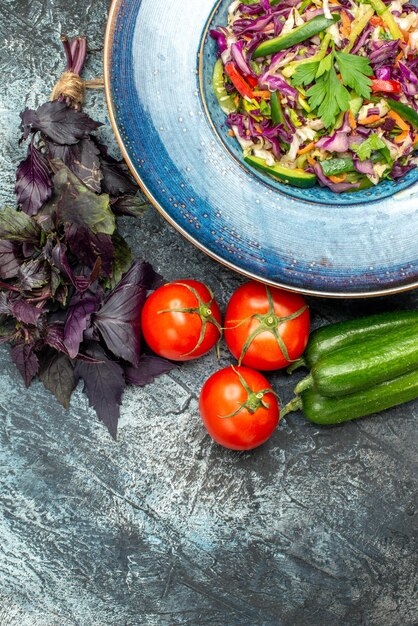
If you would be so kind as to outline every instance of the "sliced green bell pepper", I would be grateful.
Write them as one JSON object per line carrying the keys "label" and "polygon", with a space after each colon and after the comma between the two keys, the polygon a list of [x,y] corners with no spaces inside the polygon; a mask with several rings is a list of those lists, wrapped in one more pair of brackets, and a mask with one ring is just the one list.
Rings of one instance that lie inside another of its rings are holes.
{"label": "sliced green bell pepper", "polygon": [[341,19],[339,14],[333,14],[332,19],[328,19],[323,15],[319,15],[284,35],[280,35],[270,40],[264,42],[259,45],[253,53],[252,57],[255,58],[267,56],[289,48],[314,36],[325,30],[330,26],[337,22]]}

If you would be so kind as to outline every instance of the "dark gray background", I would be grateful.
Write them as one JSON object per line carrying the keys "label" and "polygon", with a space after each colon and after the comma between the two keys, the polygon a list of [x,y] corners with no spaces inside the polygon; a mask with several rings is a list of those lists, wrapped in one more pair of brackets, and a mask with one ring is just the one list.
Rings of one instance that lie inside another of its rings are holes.
{"label": "dark gray background", "polygon": [[[129,389],[124,396],[118,443],[113,443],[78,388],[67,414],[37,382],[26,392],[4,346],[0,351],[0,626],[171,626],[177,624],[195,626],[325,626],[329,625],[408,626],[418,625],[417,590],[417,402],[374,417],[332,429],[317,429],[297,414],[288,418],[264,447],[252,453],[238,454],[222,450],[207,437],[198,416],[197,397],[205,378],[219,367],[214,354],[172,373],[145,389]],[[64,65],[59,42],[60,33],[87,34],[92,50],[86,77],[101,76],[101,55],[107,5],[106,0],[0,0],[1,81],[0,100],[0,203],[13,202],[14,171],[24,150],[17,147],[19,110],[43,103]],[[242,279],[199,253],[150,209],[141,221],[124,220],[120,227],[137,254],[146,256],[169,280],[189,276],[208,281],[223,304]],[[418,292],[377,301],[310,301],[314,325],[375,311],[418,306]],[[103,93],[97,92],[89,96],[86,107],[94,117],[108,123]],[[282,399],[288,401],[294,381],[282,374],[270,377]],[[229,362],[226,350],[222,350],[222,366]],[[108,127],[102,134],[111,139]]]}

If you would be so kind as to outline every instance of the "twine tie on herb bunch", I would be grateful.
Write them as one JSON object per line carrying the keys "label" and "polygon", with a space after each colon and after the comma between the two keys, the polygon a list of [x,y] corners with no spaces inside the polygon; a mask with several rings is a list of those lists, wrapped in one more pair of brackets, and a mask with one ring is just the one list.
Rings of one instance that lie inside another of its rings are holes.
{"label": "twine tie on herb bunch", "polygon": [[104,83],[103,79],[97,79],[88,81],[84,81],[80,76],[84,67],[87,51],[87,43],[85,38],[81,37],[77,37],[70,42],[66,35],[62,35],[61,40],[63,44],[67,60],[67,66],[65,71],[54,87],[51,96],[51,101],[57,100],[61,102],[65,102],[67,105],[79,110],[83,104],[85,89],[100,89],[104,87]]}

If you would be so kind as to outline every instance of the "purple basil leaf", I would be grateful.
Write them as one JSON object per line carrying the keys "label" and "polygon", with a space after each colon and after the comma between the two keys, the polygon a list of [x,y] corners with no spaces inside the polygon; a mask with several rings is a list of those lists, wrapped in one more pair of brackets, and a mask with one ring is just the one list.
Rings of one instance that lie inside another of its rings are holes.
{"label": "purple basil leaf", "polygon": [[70,359],[65,354],[57,352],[53,350],[49,350],[43,356],[40,368],[39,376],[46,389],[53,393],[58,401],[67,409],[68,409],[72,393],[76,386],[76,379],[74,373],[74,367]]}
{"label": "purple basil leaf", "polygon": [[116,233],[112,238],[114,247],[114,259],[110,278],[105,281],[104,285],[106,289],[114,289],[131,266],[133,260],[132,251],[123,237]]}
{"label": "purple basil leaf", "polygon": [[57,212],[59,220],[64,224],[69,224],[80,227],[87,228],[95,234],[100,233],[111,235],[115,232],[115,217],[110,208],[110,200],[108,194],[103,194],[99,195],[91,191],[65,166],[61,164],[59,169],[54,177],[54,182],[55,192],[57,196]]}
{"label": "purple basil leaf", "polygon": [[150,207],[150,203],[144,200],[140,196],[123,195],[122,197],[111,199],[111,207],[113,212],[117,215],[127,216],[138,217],[142,216]]}
{"label": "purple basil leaf", "polygon": [[106,146],[95,139],[94,140],[101,154],[101,166],[103,175],[102,186],[103,191],[112,196],[118,196],[126,194],[134,193],[138,191],[138,186],[134,181],[126,164],[122,161],[118,161],[109,155],[107,146]]}
{"label": "purple basil leaf", "polygon": [[21,115],[22,122],[21,129],[25,140],[31,132],[40,131],[46,135],[49,139],[58,144],[74,144],[94,131],[103,125],[94,121],[87,115],[68,106],[64,103],[56,101],[45,103],[36,110],[26,109]]}
{"label": "purple basil leaf", "polygon": [[73,283],[74,281],[74,275],[67,257],[67,249],[65,244],[59,241],[58,241],[50,252],[49,259],[58,270],[63,274]]}
{"label": "purple basil leaf", "polygon": [[123,195],[126,194],[138,192],[138,187],[131,177],[128,169],[124,162],[110,162],[102,158],[101,163],[101,167],[103,175],[102,186],[103,191],[113,196]]}
{"label": "purple basil leaf", "polygon": [[21,258],[18,247],[15,243],[11,241],[4,240],[0,242],[0,277],[5,280],[15,278],[18,274],[21,261]]}
{"label": "purple basil leaf", "polygon": [[100,257],[98,257],[95,262],[94,266],[87,276],[84,274],[74,276],[75,285],[74,285],[77,290],[82,293],[86,292],[95,282],[101,274],[101,268],[102,262]]}
{"label": "purple basil leaf", "polygon": [[3,291],[0,291],[0,316],[9,316],[11,315],[10,300],[10,294]]}
{"label": "purple basil leaf", "polygon": [[157,356],[151,355],[141,355],[137,367],[129,366],[125,368],[125,378],[127,383],[138,386],[144,386],[153,382],[158,377],[168,372],[177,367],[177,365],[167,360]]}
{"label": "purple basil leaf", "polygon": [[0,344],[5,343],[10,341],[12,336],[16,330],[16,326],[15,321],[0,314]]}
{"label": "purple basil leaf", "polygon": [[11,304],[10,308],[13,315],[18,321],[24,324],[35,326],[37,325],[39,318],[44,312],[43,310],[24,300],[19,300],[12,303]]}
{"label": "purple basil leaf", "polygon": [[49,141],[46,143],[49,157],[52,159],[57,159],[61,161],[92,191],[96,193],[100,193],[102,176],[99,154],[99,150],[95,143],[89,137],[80,140],[78,143],[71,145],[60,145]]}
{"label": "purple basil leaf", "polygon": [[40,151],[30,142],[28,149],[28,155],[26,159],[21,162],[17,170],[15,191],[18,203],[26,214],[33,217],[52,195],[52,183],[51,176],[47,161]]}
{"label": "purple basil leaf", "polygon": [[64,322],[55,322],[49,323],[46,334],[44,338],[44,343],[59,352],[64,352],[62,353],[68,354],[67,349],[64,343]]}
{"label": "purple basil leaf", "polygon": [[90,343],[85,352],[90,356],[102,362],[98,364],[87,363],[78,359],[75,365],[75,371],[76,379],[81,378],[84,382],[84,391],[89,399],[90,405],[94,407],[99,418],[107,427],[112,437],[116,439],[118,422],[123,391],[126,385],[121,366],[107,357],[103,349],[96,343]]}
{"label": "purple basil leaf", "polygon": [[23,377],[26,387],[29,387],[39,368],[39,362],[34,350],[33,344],[16,344],[11,349],[11,357]]}
{"label": "purple basil leaf", "polygon": [[[48,327],[47,332],[44,338],[44,343],[52,348],[57,351],[66,354],[68,357],[68,352],[67,348],[64,343],[64,323],[59,321],[50,323]],[[91,357],[86,355],[82,353],[78,353],[76,358],[90,363],[96,363],[101,362]]]}
{"label": "purple basil leaf", "polygon": [[143,262],[135,261],[121,281],[107,297],[103,305],[93,319],[94,326],[98,329],[107,347],[114,355],[123,359],[134,365],[137,365],[140,352],[140,316],[146,297],[146,287],[144,283],[150,273],[149,264]]}
{"label": "purple basil leaf", "polygon": [[76,293],[72,298],[69,305],[67,317],[64,330],[64,343],[71,358],[75,358],[79,352],[80,345],[83,340],[83,335],[90,323],[91,315],[98,309],[99,301],[96,295]]}
{"label": "purple basil leaf", "polygon": [[166,284],[166,280],[157,272],[153,268],[150,263],[144,262],[143,265],[143,272],[142,283],[146,288],[148,290],[154,290]]}
{"label": "purple basil leaf", "polygon": [[35,245],[31,242],[23,242],[22,247],[22,253],[25,258],[30,258],[34,256],[35,250]]}
{"label": "purple basil leaf", "polygon": [[65,226],[65,234],[69,248],[80,264],[92,268],[99,257],[102,262],[101,272],[108,277],[112,274],[113,262],[115,253],[112,238],[108,235],[102,233],[94,234],[87,228],[83,228],[70,223]]}
{"label": "purple basil leaf", "polygon": [[87,291],[100,275],[102,262],[100,257],[96,258],[92,269],[88,276],[83,274],[77,275],[74,273],[69,263],[67,256],[67,251],[66,246],[59,241],[52,250],[51,253],[51,259],[55,267],[59,269],[61,273],[65,274],[77,291],[82,292]]}
{"label": "purple basil leaf", "polygon": [[55,297],[57,292],[61,286],[62,284],[62,278],[61,274],[58,269],[52,266],[51,269],[51,280],[50,284],[51,288],[51,293],[52,297]]}
{"label": "purple basil leaf", "polygon": [[28,261],[20,266],[18,275],[20,288],[24,291],[31,291],[34,289],[39,289],[48,283],[50,279],[50,273],[44,262],[38,259],[33,259]]}
{"label": "purple basil leaf", "polygon": [[23,212],[5,207],[0,213],[0,240],[6,240],[20,242],[31,242],[38,243],[40,236],[40,227],[34,220]]}

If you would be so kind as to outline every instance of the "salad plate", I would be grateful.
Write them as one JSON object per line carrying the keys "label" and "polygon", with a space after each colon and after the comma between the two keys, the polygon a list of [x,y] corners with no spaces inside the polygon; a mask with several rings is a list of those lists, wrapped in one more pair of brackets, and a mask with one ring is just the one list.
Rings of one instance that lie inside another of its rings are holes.
{"label": "salad plate", "polygon": [[390,294],[418,287],[418,170],[412,170],[396,181],[385,180],[371,188],[356,192],[339,194],[318,185],[305,189],[286,185],[249,166],[236,139],[230,135],[212,87],[212,75],[218,52],[216,43],[208,31],[226,23],[230,1],[197,0],[171,0],[169,11],[164,0],[114,0],[110,11],[105,44],[105,80],[110,119],[125,159],[141,188],[153,204],[186,238],[215,259],[248,277],[273,285],[312,295],[336,297],[364,297]]}

